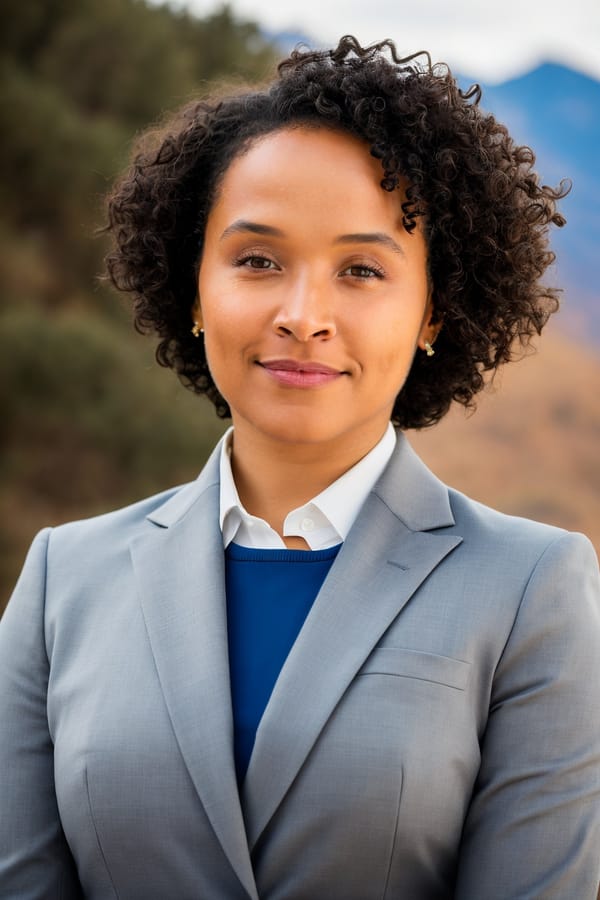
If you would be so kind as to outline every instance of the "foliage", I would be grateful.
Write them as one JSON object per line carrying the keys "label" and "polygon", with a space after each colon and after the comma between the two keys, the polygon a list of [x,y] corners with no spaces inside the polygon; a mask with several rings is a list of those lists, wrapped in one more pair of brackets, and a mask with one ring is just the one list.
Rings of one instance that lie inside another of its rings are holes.
{"label": "foliage", "polygon": [[[103,243],[90,239],[103,218],[102,199],[114,175],[122,168],[134,132],[207,87],[207,82],[233,74],[254,80],[263,77],[273,63],[273,50],[261,37],[257,24],[237,21],[227,5],[203,21],[164,6],[151,6],[139,0],[31,0],[27,3],[11,0],[0,42],[2,89],[0,101],[0,171],[4,174],[0,214],[0,228],[30,242],[34,236],[38,249],[37,266],[45,272],[37,281],[47,286],[40,299],[53,306],[68,303],[73,294],[87,293],[102,264]],[[27,291],[21,296],[17,279],[10,297],[18,303],[27,299]]]}
{"label": "foliage", "polygon": [[151,347],[134,334],[120,301],[98,280],[106,245],[96,234],[103,221],[103,197],[126,159],[133,134],[190,97],[204,93],[215,79],[262,80],[274,64],[274,52],[255,23],[239,21],[227,5],[202,20],[177,9],[133,0],[6,0],[0,37],[0,171],[2,175],[0,192],[0,307],[0,401],[3,417],[0,504],[5,525],[0,527],[0,612],[34,531],[43,525],[108,509],[194,476],[223,427],[209,407],[183,392],[174,378],[154,365]]}
{"label": "foliage", "polygon": [[6,512],[2,519],[11,529],[0,535],[0,576],[12,581],[25,545],[31,540],[30,516],[34,510],[40,515],[36,527],[107,510],[195,477],[223,429],[209,405],[183,391],[173,375],[169,376],[155,367],[148,345],[140,338],[134,340],[89,310],[61,312],[52,317],[40,317],[36,311],[12,309],[0,316],[0,401],[4,426],[0,440],[3,478],[0,488],[0,509]]}
{"label": "foliage", "polygon": [[[95,315],[85,311],[60,314],[52,318],[41,318],[32,312],[11,311],[0,317],[0,400],[5,428],[0,444],[9,474],[15,479],[39,480],[38,488],[58,502],[70,495],[76,501],[82,488],[84,497],[101,501],[116,489],[136,496],[167,471],[176,479],[194,471],[213,445],[223,426],[201,412],[213,412],[198,398],[180,391],[174,376],[168,377],[153,365],[142,339],[132,341]],[[82,465],[77,458],[81,448],[106,459],[105,479],[80,485],[71,481],[73,472]],[[37,453],[43,447],[42,458],[27,458],[31,448]],[[174,389],[187,403],[174,403]]]}

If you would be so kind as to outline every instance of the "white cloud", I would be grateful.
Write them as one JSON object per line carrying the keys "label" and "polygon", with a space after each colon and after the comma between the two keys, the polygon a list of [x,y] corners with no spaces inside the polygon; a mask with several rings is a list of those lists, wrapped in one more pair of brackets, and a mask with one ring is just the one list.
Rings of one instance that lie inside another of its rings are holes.
{"label": "white cloud", "polygon": [[[322,45],[334,43],[343,33],[353,33],[364,43],[388,37],[394,38],[401,52],[427,48],[435,59],[443,59],[459,70],[485,80],[499,80],[519,74],[543,60],[562,62],[600,79],[600,4],[595,0],[506,0],[493,4],[480,0],[461,0],[451,3],[446,0],[423,0],[419,3],[394,0],[288,0],[274,4],[272,0],[233,0],[232,7],[238,14],[258,21],[270,29],[292,29],[302,31]],[[182,4],[202,15],[219,6],[218,0],[180,0]]]}

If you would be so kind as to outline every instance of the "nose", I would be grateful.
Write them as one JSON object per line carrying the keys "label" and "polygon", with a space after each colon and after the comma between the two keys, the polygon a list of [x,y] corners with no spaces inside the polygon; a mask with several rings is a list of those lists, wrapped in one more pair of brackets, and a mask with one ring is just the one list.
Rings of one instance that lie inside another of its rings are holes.
{"label": "nose", "polygon": [[314,339],[329,340],[337,333],[331,300],[331,288],[308,278],[298,278],[292,286],[288,285],[283,300],[273,320],[273,327],[280,336],[291,336],[302,343]]}

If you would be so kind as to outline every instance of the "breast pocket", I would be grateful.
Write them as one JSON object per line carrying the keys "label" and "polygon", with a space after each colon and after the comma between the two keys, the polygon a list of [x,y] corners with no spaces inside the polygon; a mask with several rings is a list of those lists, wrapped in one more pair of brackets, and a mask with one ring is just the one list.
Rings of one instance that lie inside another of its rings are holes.
{"label": "breast pocket", "polygon": [[423,651],[404,648],[382,646],[375,648],[359,671],[358,676],[378,674],[396,676],[400,678],[408,678],[431,682],[462,691],[466,690],[471,668],[470,663],[454,658]]}

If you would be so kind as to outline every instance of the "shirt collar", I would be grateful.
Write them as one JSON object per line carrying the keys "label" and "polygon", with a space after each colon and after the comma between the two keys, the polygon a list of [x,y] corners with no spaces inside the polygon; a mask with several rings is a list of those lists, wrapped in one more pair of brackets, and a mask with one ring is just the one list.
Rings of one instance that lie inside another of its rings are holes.
{"label": "shirt collar", "polygon": [[[390,422],[381,440],[357,463],[324,490],[301,507],[291,511],[284,521],[284,532],[285,536],[298,535],[304,538],[311,549],[325,549],[344,541],[369,493],[387,465],[396,445],[396,434]],[[268,549],[285,547],[283,540],[264,520],[249,514],[242,505],[233,478],[230,459],[233,428],[229,428],[222,442],[220,462],[220,524],[225,548],[234,540],[243,546]]]}

